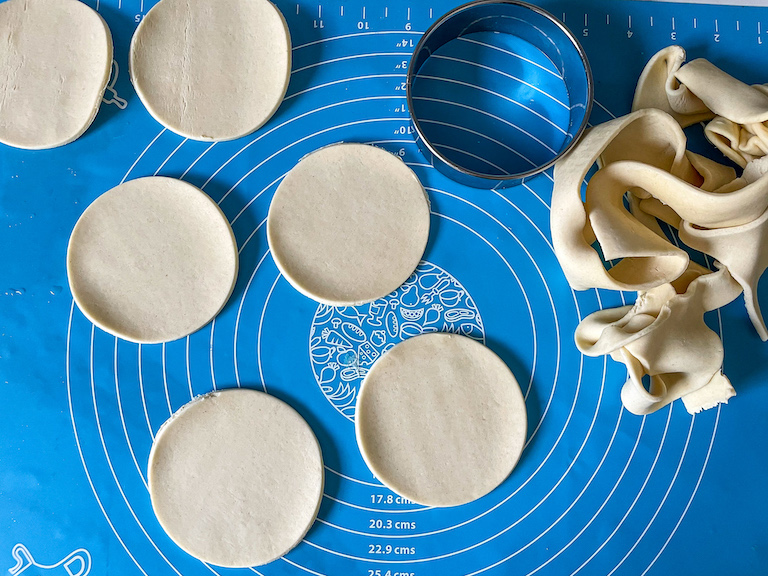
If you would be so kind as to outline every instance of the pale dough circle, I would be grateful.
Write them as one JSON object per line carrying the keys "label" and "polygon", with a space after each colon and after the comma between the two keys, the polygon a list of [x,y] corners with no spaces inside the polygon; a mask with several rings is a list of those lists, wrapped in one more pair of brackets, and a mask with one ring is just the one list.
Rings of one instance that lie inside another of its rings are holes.
{"label": "pale dough circle", "polygon": [[0,4],[0,123],[0,142],[23,149],[43,149],[57,147],[73,141],[85,132],[96,116],[110,75],[113,51],[111,33],[99,14],[78,0],[9,0]]}
{"label": "pale dough circle", "polygon": [[358,445],[365,462],[376,477],[394,492],[416,503],[431,506],[452,506],[471,502],[490,492],[506,479],[518,462],[526,439],[527,417],[524,399],[514,375],[497,355],[475,340],[455,334],[432,333],[413,337],[398,344],[376,362],[364,380],[356,403],[355,426]]}
{"label": "pale dough circle", "polygon": [[238,268],[238,251],[230,225],[218,206],[202,191],[184,181],[163,177],[147,177],[126,182],[100,196],[83,212],[72,233],[67,252],[67,270],[70,287],[78,307],[95,324],[111,334],[130,341],[142,343],[159,343],[181,338],[204,326],[222,309],[233,290]]}
{"label": "pale dough circle", "polygon": [[162,527],[179,546],[194,557],[218,566],[237,567],[258,566],[279,558],[298,544],[314,522],[323,495],[324,471],[320,447],[309,425],[292,407],[268,394],[248,389],[231,389],[197,398],[180,409],[163,425],[155,438],[150,455],[147,475],[149,492],[153,508]]}
{"label": "pale dough circle", "polygon": [[280,11],[269,0],[161,0],[144,17],[133,36],[130,52],[130,76],[139,97],[152,116],[171,131],[191,139],[207,141],[231,140],[251,133],[263,125],[277,110],[287,90],[291,67],[291,42],[287,25]]}
{"label": "pale dough circle", "polygon": [[387,295],[407,280],[419,263],[427,244],[430,222],[430,210],[428,198],[419,180],[401,159],[379,148],[363,144],[337,144],[322,148],[303,158],[285,177],[279,186],[270,205],[267,223],[268,244],[278,268],[296,289],[319,302],[334,305],[358,305]]}

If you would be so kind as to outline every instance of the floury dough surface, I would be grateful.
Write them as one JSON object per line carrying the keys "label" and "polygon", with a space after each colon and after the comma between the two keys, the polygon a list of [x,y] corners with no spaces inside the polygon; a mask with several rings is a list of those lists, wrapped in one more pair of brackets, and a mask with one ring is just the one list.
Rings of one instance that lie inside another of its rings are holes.
{"label": "floury dough surface", "polygon": [[126,182],[100,196],[86,209],[73,230],[68,247],[67,264],[69,284],[78,307],[93,323],[115,336],[138,343],[154,343],[170,341],[186,336],[207,324],[223,307],[233,290],[238,267],[238,251],[230,225],[218,206],[204,193],[190,184],[172,178],[148,177]]}
{"label": "floury dough surface", "polygon": [[291,66],[291,43],[287,24],[278,9],[267,0],[162,0],[147,13],[135,32],[130,50],[130,75],[138,95],[152,116],[173,132],[195,140],[212,141],[231,140],[251,133],[264,124],[278,108],[287,89]]}
{"label": "floury dough surface", "polygon": [[356,406],[355,425],[358,445],[366,463],[377,478],[396,493],[414,502],[430,506],[452,506],[471,502],[490,492],[506,479],[519,460],[526,439],[527,417],[524,399],[516,379],[504,362],[488,348],[467,337],[444,333],[432,333],[408,339],[397,345],[376,362],[362,384]]}
{"label": "floury dough surface", "polygon": [[57,147],[73,141],[85,132],[97,114],[111,70],[113,49],[111,34],[106,24],[99,14],[78,0],[9,0],[0,4],[0,131],[0,142],[23,149],[43,149]]}
{"label": "floury dough surface", "polygon": [[231,389],[197,398],[180,409],[163,425],[155,438],[149,459],[148,486],[153,508],[162,527],[179,546],[198,559],[220,566],[243,567],[262,565],[282,556],[299,543],[314,521],[323,495],[324,471],[320,448],[311,428],[298,413],[285,403],[265,393],[247,389]]}
{"label": "floury dough surface", "polygon": [[421,260],[428,240],[430,221],[429,201],[423,187],[414,173],[401,159],[380,148],[363,144],[335,144],[316,151],[303,158],[286,176],[278,187],[269,209],[267,232],[270,249],[280,271],[297,290],[319,302],[332,305],[358,305],[387,295],[407,280]]}

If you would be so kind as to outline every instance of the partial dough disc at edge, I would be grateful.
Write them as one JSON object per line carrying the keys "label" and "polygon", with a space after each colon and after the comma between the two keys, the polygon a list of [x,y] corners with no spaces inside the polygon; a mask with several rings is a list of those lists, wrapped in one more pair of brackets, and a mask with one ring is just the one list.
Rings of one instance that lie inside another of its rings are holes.
{"label": "partial dough disc at edge", "polygon": [[[251,134],[265,124],[280,107],[289,84],[292,59],[290,34],[287,23],[277,6],[267,0],[161,0],[144,16],[131,41],[129,71],[132,83],[142,103],[155,120],[174,133],[195,140],[212,142],[233,140]],[[185,17],[188,7],[192,8],[192,18]],[[217,36],[216,25],[222,28]]]}
{"label": "partial dough disc at edge", "polygon": [[358,447],[369,469],[389,489],[413,502],[428,506],[455,506],[473,501],[491,492],[505,480],[517,464],[526,440],[527,414],[523,395],[513,374],[497,355],[477,341],[460,335],[444,333],[429,333],[408,339],[396,345],[375,363],[363,382],[356,402],[355,429]]}
{"label": "partial dough disc at edge", "polygon": [[146,344],[167,342],[187,336],[209,323],[223,308],[234,289],[238,268],[238,251],[233,232],[224,214],[210,197],[194,186],[177,179],[162,177],[147,177],[126,182],[99,196],[82,214],[72,232],[67,252],[67,271],[70,288],[77,306],[91,322],[110,334],[129,341]]}
{"label": "partial dough disc at edge", "polygon": [[[251,389],[240,388],[209,393],[194,399],[180,408],[161,427],[156,436],[150,453],[147,478],[153,509],[163,529],[181,548],[198,559],[220,566],[236,568],[262,565],[281,557],[299,544],[313,524],[321,504],[324,485],[324,469],[320,446],[308,423],[291,406],[269,394]],[[205,516],[205,522],[196,522],[197,512]]]}
{"label": "partial dough disc at edge", "polygon": [[430,224],[430,206],[428,197],[416,174],[399,158],[376,146],[354,143],[341,143],[327,146],[308,154],[285,176],[272,199],[267,220],[267,237],[271,253],[278,268],[295,289],[317,302],[334,306],[360,305],[385,296],[398,288],[409,278],[420,262],[428,241]]}
{"label": "partial dough disc at edge", "polygon": [[110,30],[100,14],[79,0],[9,0],[0,4],[0,37],[7,38],[0,50],[0,68],[4,69],[3,81],[0,85],[0,96],[5,90],[4,104],[0,112],[0,142],[17,148],[35,150],[55,148],[72,142],[86,132],[98,113],[112,69],[113,45]]}

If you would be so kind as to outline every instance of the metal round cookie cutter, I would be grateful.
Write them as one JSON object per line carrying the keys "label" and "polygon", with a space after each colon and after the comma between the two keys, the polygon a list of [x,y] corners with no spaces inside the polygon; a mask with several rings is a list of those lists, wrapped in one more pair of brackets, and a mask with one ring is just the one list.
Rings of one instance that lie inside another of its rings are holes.
{"label": "metal round cookie cutter", "polygon": [[[501,188],[517,185],[549,168],[576,143],[586,128],[593,101],[593,82],[590,67],[583,49],[572,33],[553,16],[541,8],[516,0],[478,0],[458,7],[439,18],[426,32],[416,46],[407,72],[407,103],[417,143],[432,165],[455,181],[477,188]],[[464,48],[506,58],[509,64],[504,67],[469,61],[460,55],[445,51],[453,41],[463,41]],[[502,162],[494,162],[479,150],[470,147],[489,142],[498,149],[497,155],[514,160],[508,170]],[[494,122],[504,134],[503,138],[482,132],[485,122]],[[436,59],[442,59],[442,75],[427,70]],[[464,126],[455,126],[451,118],[468,113]],[[424,113],[440,106],[442,117],[429,118]],[[445,93],[455,89],[461,102],[453,102]],[[502,113],[488,108],[496,102],[503,104]],[[482,77],[494,86],[473,85]],[[419,82],[428,90],[417,90]]]}

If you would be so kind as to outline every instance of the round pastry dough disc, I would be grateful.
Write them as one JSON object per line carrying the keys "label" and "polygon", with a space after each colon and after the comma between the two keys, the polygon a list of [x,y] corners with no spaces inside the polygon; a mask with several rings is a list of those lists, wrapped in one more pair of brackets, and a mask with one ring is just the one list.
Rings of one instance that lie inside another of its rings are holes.
{"label": "round pastry dough disc", "polygon": [[200,560],[224,567],[244,567],[262,565],[282,556],[298,544],[314,522],[323,495],[324,473],[320,447],[309,425],[293,408],[268,394],[246,389],[233,389],[200,397],[182,407],[161,428],[154,440],[148,467],[148,484],[152,505],[159,522],[171,538],[183,549]]}
{"label": "round pastry dough disc", "polygon": [[86,209],[73,230],[68,247],[67,264],[69,283],[75,300],[82,312],[97,326],[118,337],[138,343],[156,343],[174,340],[190,334],[208,323],[222,308],[233,290],[238,266],[238,254],[235,240],[227,219],[215,203],[198,188],[179,180],[161,177],[147,177],[126,182],[100,196]]}
{"label": "round pastry dough disc", "polygon": [[397,157],[377,147],[361,144],[335,144],[321,149],[305,157],[287,174],[276,191],[269,210],[267,228],[269,246],[278,268],[296,289],[319,302],[337,306],[362,304],[387,295],[408,279],[420,261],[427,244],[430,221],[429,200],[416,175]]}
{"label": "round pastry dough disc", "polygon": [[280,11],[269,0],[162,0],[147,13],[132,38],[130,54],[130,75],[137,93],[151,115],[173,132],[195,140],[212,141],[230,140],[249,134],[264,124],[278,108],[288,87],[291,65],[291,43],[287,25]]}
{"label": "round pastry dough disc", "polygon": [[111,71],[113,47],[110,31],[99,14],[78,0],[9,0],[0,4],[0,75],[0,142],[16,147],[28,149],[47,149],[67,144],[82,135],[91,124],[98,111]]}
{"label": "round pastry dough disc", "polygon": [[431,333],[409,339],[395,346],[375,363],[363,382],[356,406],[355,426],[358,445],[365,462],[379,480],[396,493],[414,502],[430,506],[450,506],[468,503],[492,491],[508,476],[518,461],[525,443],[527,423],[525,403],[516,379],[502,360],[488,348],[468,337],[443,333]]}

